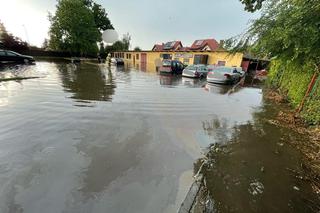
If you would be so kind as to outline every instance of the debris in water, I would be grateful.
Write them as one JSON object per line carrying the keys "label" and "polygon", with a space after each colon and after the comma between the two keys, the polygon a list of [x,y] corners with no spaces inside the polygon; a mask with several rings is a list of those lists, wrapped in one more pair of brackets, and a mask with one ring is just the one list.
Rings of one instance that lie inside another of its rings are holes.
{"label": "debris in water", "polygon": [[254,195],[255,196],[259,194],[262,194],[264,189],[264,185],[260,182],[259,181],[255,181],[255,182],[250,183],[250,186],[248,190],[250,194]]}
{"label": "debris in water", "polygon": [[293,189],[297,191],[301,191],[300,190],[297,186],[294,186]]}

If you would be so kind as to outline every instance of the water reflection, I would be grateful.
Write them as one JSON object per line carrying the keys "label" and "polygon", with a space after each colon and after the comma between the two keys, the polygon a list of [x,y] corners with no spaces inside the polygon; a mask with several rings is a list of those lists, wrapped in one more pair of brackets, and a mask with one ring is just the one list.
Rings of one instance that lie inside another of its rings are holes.
{"label": "water reflection", "polygon": [[226,94],[230,94],[238,92],[242,89],[243,89],[243,86],[227,85],[223,85],[207,83],[205,86],[205,90],[211,93],[222,94],[222,95]]}
{"label": "water reflection", "polygon": [[183,85],[191,88],[195,88],[202,87],[206,84],[206,80],[205,79],[191,78],[182,77],[182,83]]}
{"label": "water reflection", "polygon": [[160,85],[165,86],[176,86],[181,84],[182,80],[181,76],[171,75],[159,75]]}
{"label": "water reflection", "polygon": [[[218,212],[316,212],[320,210],[317,195],[313,193],[309,183],[304,180],[295,177],[291,171],[298,171],[303,175],[302,156],[298,151],[289,146],[289,141],[292,140],[304,142],[306,138],[291,131],[271,124],[265,119],[274,114],[275,108],[265,105],[264,110],[254,114],[254,122],[250,122],[240,125],[235,125],[231,130],[228,126],[225,121],[215,118],[211,122],[203,121],[203,130],[210,136],[214,136],[219,144],[226,144],[221,146],[212,146],[208,154],[209,164],[205,169],[206,183],[213,201],[215,208]],[[199,167],[199,161],[194,165]],[[231,137],[226,136],[229,132]]]}
{"label": "water reflection", "polygon": [[3,78],[23,77],[30,77],[30,71],[34,71],[32,70],[34,66],[31,65],[15,64],[1,65],[0,63],[0,79]]}
{"label": "water reflection", "polygon": [[69,92],[73,93],[72,98],[82,100],[107,101],[112,101],[112,95],[114,95],[116,86],[113,77],[113,75],[110,69],[103,65],[96,65],[82,64],[78,65],[72,64],[59,64],[58,67],[63,86]]}
{"label": "water reflection", "polygon": [[212,142],[222,144],[228,142],[228,141],[231,137],[233,131],[234,130],[230,128],[226,119],[220,119],[217,117],[214,118],[214,119],[207,121],[203,121],[202,123],[202,127],[204,131],[205,134],[211,138]]}

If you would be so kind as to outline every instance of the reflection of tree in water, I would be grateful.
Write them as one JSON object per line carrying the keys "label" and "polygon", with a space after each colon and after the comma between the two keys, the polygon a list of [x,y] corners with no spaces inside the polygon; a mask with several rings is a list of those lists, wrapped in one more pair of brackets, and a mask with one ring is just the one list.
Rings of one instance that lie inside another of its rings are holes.
{"label": "reflection of tree in water", "polygon": [[[304,168],[301,154],[295,149],[287,144],[292,140],[304,142],[305,138],[292,131],[269,123],[270,115],[274,113],[274,109],[269,106],[265,106],[262,111],[254,113],[254,121],[239,125],[235,125],[231,130],[227,128],[226,122],[216,119],[215,120],[202,122],[204,131],[209,135],[217,139],[216,145],[210,146],[209,151],[206,156],[207,162],[203,170],[205,181],[208,191],[203,193],[208,193],[212,199],[217,212],[317,212],[320,210],[319,201],[316,195],[312,190],[310,183],[295,176],[292,171],[298,171],[298,174],[304,174]],[[194,171],[197,172],[203,160],[199,159],[194,165],[195,167]],[[295,192],[294,187],[299,187],[299,193]],[[230,132],[230,139],[225,132]]]}
{"label": "reflection of tree in water", "polygon": [[78,65],[70,64],[59,64],[58,67],[62,81],[63,85],[68,92],[74,93],[72,98],[76,99],[85,100],[110,101],[111,101],[113,95],[116,87],[112,74],[112,73],[109,69],[107,72],[105,67],[85,64]]}
{"label": "reflection of tree in water", "polygon": [[213,140],[214,143],[224,144],[230,141],[231,131],[233,129],[228,128],[228,125],[227,120],[223,119],[219,120],[220,119],[216,117],[209,121],[203,121],[202,124],[203,129],[206,135],[207,135],[213,138],[214,142]]}

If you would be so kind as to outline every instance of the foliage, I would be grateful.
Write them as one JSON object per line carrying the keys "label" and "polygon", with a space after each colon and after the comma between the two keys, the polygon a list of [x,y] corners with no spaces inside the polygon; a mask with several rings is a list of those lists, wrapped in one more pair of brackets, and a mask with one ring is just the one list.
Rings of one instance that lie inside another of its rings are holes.
{"label": "foliage", "polygon": [[[320,58],[320,0],[267,0],[262,8],[262,12],[261,17],[253,22],[246,33],[237,38],[232,38],[227,41],[228,47],[235,51],[244,51],[262,58],[268,58],[272,59],[270,71],[270,84],[279,88],[286,93],[293,106],[296,108],[303,98],[308,87],[310,81],[315,71],[319,72]],[[302,113],[305,118],[312,123],[319,123],[320,121],[318,113],[320,105],[318,98],[309,98]]]}
{"label": "foliage", "polygon": [[124,50],[129,50],[130,46],[131,39],[131,35],[128,33],[127,33],[123,35],[122,42],[124,46]]}
{"label": "foliage", "polygon": [[49,40],[46,38],[45,38],[42,44],[41,48],[45,50],[48,49],[49,45]]}
{"label": "foliage", "polygon": [[49,15],[49,18],[51,25],[49,33],[50,37],[49,48],[54,50],[67,51],[74,53],[79,53],[83,55],[91,54],[90,55],[96,54],[98,50],[97,42],[101,41],[101,30],[113,28],[104,9],[99,5],[89,0],[59,0],[57,6],[55,16]]}
{"label": "foliage", "polygon": [[251,45],[251,51],[261,56],[270,58],[275,57],[280,57],[286,60],[296,61],[302,63],[309,61],[318,64],[320,57],[320,33],[319,29],[320,25],[320,4],[319,0],[270,0],[263,9],[261,17],[253,22],[248,31],[238,42],[238,46],[242,47],[246,47],[248,44]]}
{"label": "foliage", "polygon": [[134,48],[134,51],[141,51],[141,48],[137,46],[137,47]]}
{"label": "foliage", "polygon": [[23,41],[19,38],[12,35],[13,34],[8,33],[3,23],[1,21],[0,24],[0,48],[9,49],[9,50],[18,51],[16,52],[24,51],[29,49],[29,46],[27,42]]}
{"label": "foliage", "polygon": [[130,46],[131,37],[128,32],[127,34],[124,34],[122,40],[116,41],[113,45],[109,46],[108,46],[105,48],[107,53],[118,51],[128,51]]}
{"label": "foliage", "polygon": [[241,3],[245,5],[245,10],[250,11],[248,12],[253,12],[257,10],[261,9],[262,5],[262,3],[266,0],[240,0]]}
{"label": "foliage", "polygon": [[[269,74],[269,83],[271,86],[280,87],[281,91],[286,93],[292,106],[296,108],[300,103],[304,96],[305,96],[306,90],[314,73],[314,65],[311,63],[302,65],[294,62],[277,59],[272,61],[272,65]],[[302,116],[311,124],[320,124],[320,85],[320,78],[317,85],[314,88],[314,93],[307,100],[304,106],[304,110],[302,112]]]}
{"label": "foliage", "polygon": [[109,29],[114,29],[111,23],[111,22],[107,16],[106,10],[100,5],[94,2],[92,1],[94,0],[84,0],[85,5],[92,11],[94,17],[95,23],[97,27],[100,31],[103,31]]}
{"label": "foliage", "polygon": [[105,52],[105,47],[103,42],[100,42],[99,52],[100,54]]}

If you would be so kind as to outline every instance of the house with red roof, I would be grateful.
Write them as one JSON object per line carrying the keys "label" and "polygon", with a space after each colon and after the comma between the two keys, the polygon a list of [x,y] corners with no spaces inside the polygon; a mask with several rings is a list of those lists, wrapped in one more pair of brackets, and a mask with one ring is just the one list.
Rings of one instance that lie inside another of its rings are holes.
{"label": "house with red roof", "polygon": [[152,51],[163,51],[163,48],[164,44],[155,44],[152,49]]}
{"label": "house with red roof", "polygon": [[178,51],[182,48],[183,48],[182,42],[180,41],[169,41],[171,42],[167,42],[162,44],[155,44],[152,49],[152,51]]}
{"label": "house with red roof", "polygon": [[214,39],[202,39],[200,40],[196,40],[189,49],[191,51],[215,51],[219,49],[220,48],[220,44]]}

